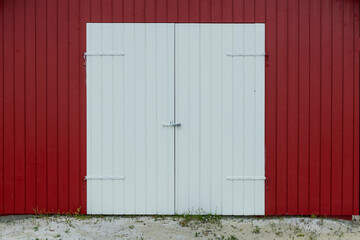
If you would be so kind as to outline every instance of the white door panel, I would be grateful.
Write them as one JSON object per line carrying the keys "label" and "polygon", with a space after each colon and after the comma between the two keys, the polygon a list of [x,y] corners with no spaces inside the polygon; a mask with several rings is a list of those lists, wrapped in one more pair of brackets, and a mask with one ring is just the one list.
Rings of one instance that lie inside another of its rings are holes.
{"label": "white door panel", "polygon": [[[176,24],[175,29],[175,37],[176,91],[175,108],[177,121],[182,123],[181,128],[176,128],[175,137],[176,148],[175,155],[176,168],[175,181],[175,211],[178,213],[203,211],[209,213],[228,215],[264,215],[264,61],[265,33],[264,24]],[[245,53],[246,56],[238,56]]]}
{"label": "white door panel", "polygon": [[[174,214],[174,131],[161,126],[174,118],[174,24],[102,24],[92,23],[87,25],[87,163],[87,198],[89,214]],[[118,54],[125,53],[124,57]]]}
{"label": "white door panel", "polygon": [[[87,28],[87,208],[88,214],[165,214],[202,212],[227,215],[264,215],[265,194],[264,183],[265,170],[264,151],[264,94],[265,74],[264,70],[265,24],[200,24],[130,23],[88,23]],[[179,122],[181,126],[165,127],[170,121]]]}

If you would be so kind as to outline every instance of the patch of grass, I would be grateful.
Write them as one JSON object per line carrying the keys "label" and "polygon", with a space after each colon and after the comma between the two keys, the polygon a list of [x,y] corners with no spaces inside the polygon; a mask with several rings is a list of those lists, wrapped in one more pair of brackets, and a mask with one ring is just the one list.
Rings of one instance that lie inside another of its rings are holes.
{"label": "patch of grass", "polygon": [[219,215],[208,214],[201,212],[198,213],[200,214],[191,214],[189,213],[174,215],[174,219],[181,219],[179,223],[180,223],[180,225],[184,227],[189,225],[191,222],[200,223],[219,224],[221,223],[221,218],[223,218]]}
{"label": "patch of grass", "polygon": [[260,233],[260,229],[262,229],[258,226],[255,226],[255,230],[254,228],[252,232],[254,234],[259,234]]}
{"label": "patch of grass", "polygon": [[304,237],[306,235],[302,234],[298,234],[298,235],[295,236],[297,237]]}
{"label": "patch of grass", "polygon": [[79,215],[74,215],[74,219],[75,218],[79,220],[84,220],[92,218],[92,216],[91,215],[77,214]]}
{"label": "patch of grass", "polygon": [[34,229],[34,231],[38,231],[39,230],[39,226],[35,226]]}
{"label": "patch of grass", "polygon": [[238,238],[233,235],[229,236],[226,240],[238,240]]}
{"label": "patch of grass", "polygon": [[134,225],[130,225],[129,227],[130,229],[134,229],[135,226]]}

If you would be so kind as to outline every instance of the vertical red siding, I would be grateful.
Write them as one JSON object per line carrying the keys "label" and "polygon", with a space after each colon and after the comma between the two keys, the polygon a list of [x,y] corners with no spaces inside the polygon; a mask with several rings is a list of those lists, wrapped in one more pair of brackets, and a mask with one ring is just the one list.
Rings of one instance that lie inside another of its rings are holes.
{"label": "vertical red siding", "polygon": [[[79,29],[80,25],[79,20],[80,15],[79,0],[69,1],[69,209],[76,210],[79,206],[80,198],[79,191],[82,181],[80,174],[80,161],[79,163],[80,155],[80,109],[79,94],[80,84],[79,80],[81,68],[82,66],[80,61],[82,57],[79,50],[80,42]],[[111,14],[111,4],[110,6],[110,16]]]}
{"label": "vertical red siding", "polygon": [[277,51],[277,33],[278,33],[276,16],[277,10],[277,0],[269,0],[266,4],[265,48],[266,50],[265,73],[265,159],[265,174],[267,179],[265,186],[265,210],[267,215],[279,214],[277,211],[277,166],[278,162],[277,155],[277,104]]}
{"label": "vertical red siding", "polygon": [[2,0],[0,4],[0,207],[0,213],[33,213],[35,209],[53,212],[75,211],[79,206],[86,213],[86,185],[83,179],[86,174],[86,81],[83,54],[86,50],[86,22],[184,22],[243,23],[266,22],[266,63],[265,102],[266,178],[266,215],[292,214],[350,215],[359,213],[359,77],[360,61],[359,0],[288,0],[199,0],[191,1],[169,0],[54,0]]}
{"label": "vertical red siding", "polygon": [[4,28],[3,32],[4,36],[4,67],[3,71],[4,79],[4,95],[3,99],[4,107],[4,128],[3,132],[4,142],[4,161],[4,165],[3,169],[4,173],[4,186],[3,190],[4,206],[4,213],[15,213],[15,207],[14,203],[15,195],[15,183],[14,175],[15,171],[14,164],[14,150],[15,145],[14,138],[14,51],[14,1],[4,1]]}
{"label": "vertical red siding", "polygon": [[343,102],[343,40],[342,36],[343,30],[343,1],[333,0],[332,21],[332,69],[332,104],[332,144],[331,148],[332,154],[332,177],[331,212],[336,215],[341,215],[342,203],[342,192],[342,158],[343,142],[342,136],[343,124],[342,120]]}
{"label": "vertical red siding", "polygon": [[35,5],[35,0],[26,0],[25,11],[25,177],[25,191],[26,195],[25,210],[26,213],[31,213],[36,205],[36,165],[35,167],[36,159],[36,100],[35,89],[36,85],[35,60],[35,12],[36,14]]}
{"label": "vertical red siding", "polygon": [[15,141],[14,160],[15,168],[15,213],[21,213],[25,212],[25,79],[24,45],[24,33],[25,23],[24,19],[25,13],[25,4],[24,0],[16,0],[14,3],[15,12],[14,19],[15,17],[14,28],[16,29],[14,43],[15,50],[14,71],[14,98],[15,112],[14,119],[15,129],[14,133]]}
{"label": "vertical red siding", "polygon": [[299,60],[297,56],[299,55],[299,9],[298,11],[299,1],[295,0],[291,0],[288,4],[288,59],[288,72],[287,76],[288,84],[288,104],[287,108],[288,112],[287,121],[288,130],[287,135],[288,135],[287,164],[287,176],[292,176],[293,180],[288,182],[287,202],[288,202],[287,210],[289,214],[296,214],[298,211],[298,173],[299,155],[298,157],[299,129],[298,127],[299,119]]}
{"label": "vertical red siding", "polygon": [[321,121],[320,117],[321,113],[321,67],[320,65],[321,53],[320,49],[321,45],[321,39],[320,35],[321,29],[321,1],[310,1],[310,22],[309,20],[310,28],[310,49],[309,47],[310,55],[310,62],[309,60],[310,70],[309,100],[310,104],[309,111],[310,116],[309,123],[309,168],[309,213],[318,215],[320,211],[320,151]]}
{"label": "vertical red siding", "polygon": [[358,180],[360,180],[359,173],[359,167],[360,169],[359,160],[360,159],[359,152],[359,145],[360,147],[359,138],[360,140],[359,133],[359,125],[360,127],[359,120],[359,111],[360,107],[359,94],[360,90],[359,86],[360,74],[360,20],[359,22],[360,15],[360,5],[359,1],[354,1],[354,39],[353,37],[354,42],[353,46],[354,48],[354,52],[353,56],[354,62],[353,69],[354,73],[353,78],[353,87],[354,103],[353,107],[354,111],[353,142],[353,187],[353,211],[359,214],[359,186],[357,183]]}
{"label": "vertical red siding", "polygon": [[47,4],[46,0],[36,0],[35,30],[36,34],[35,38],[36,42],[35,49],[36,49],[35,56],[36,75],[35,76],[35,103],[36,119],[35,123],[36,129],[36,161],[35,165],[36,185],[36,205],[32,207],[38,211],[46,211],[47,209],[48,198],[47,185],[47,139],[47,117],[46,115],[47,101],[46,97],[47,93],[46,84],[47,78],[46,74],[47,62],[48,59],[46,54],[47,48],[46,34],[47,14],[46,10],[47,8]]}
{"label": "vertical red siding", "polygon": [[0,20],[0,214],[4,213],[4,178],[4,40],[4,23],[3,25],[4,19],[4,2],[0,0],[0,15],[1,13]]}
{"label": "vertical red siding", "polygon": [[47,162],[48,160],[47,169],[47,181],[48,211],[57,212],[58,208],[58,67],[58,61],[57,57],[58,51],[57,47],[58,43],[58,31],[57,22],[58,18],[57,5],[54,1],[47,4],[47,59],[47,115]]}
{"label": "vertical red siding", "polygon": [[288,175],[287,164],[288,166],[287,157],[287,133],[288,127],[287,123],[288,91],[288,23],[287,0],[278,0],[276,5],[277,15],[277,32],[283,32],[277,36],[277,46],[282,46],[277,49],[277,58],[276,67],[277,75],[276,84],[277,88],[276,93],[276,99],[277,111],[276,120],[277,130],[276,134],[277,138],[277,147],[276,151],[277,157],[277,178],[276,185],[278,188],[276,197],[277,199],[277,205],[276,207],[279,214],[285,214],[287,211],[287,181]]}
{"label": "vertical red siding", "polygon": [[332,54],[331,43],[332,45],[332,32],[331,17],[332,9],[331,0],[322,0],[321,13],[321,89],[321,129],[320,166],[321,166],[320,177],[321,186],[320,195],[320,214],[324,215],[327,213],[331,212],[331,141],[331,99],[332,83],[331,72],[330,70],[332,66],[331,62]]}

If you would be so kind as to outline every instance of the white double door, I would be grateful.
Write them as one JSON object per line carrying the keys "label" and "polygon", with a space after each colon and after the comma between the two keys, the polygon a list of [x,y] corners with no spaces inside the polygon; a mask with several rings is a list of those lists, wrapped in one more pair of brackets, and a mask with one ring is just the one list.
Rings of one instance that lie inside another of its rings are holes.
{"label": "white double door", "polygon": [[87,86],[87,213],[92,214],[141,214],[208,213],[228,215],[264,215],[264,207],[264,74],[264,24],[219,24],[115,23],[109,24],[87,23],[87,50],[86,54]]}

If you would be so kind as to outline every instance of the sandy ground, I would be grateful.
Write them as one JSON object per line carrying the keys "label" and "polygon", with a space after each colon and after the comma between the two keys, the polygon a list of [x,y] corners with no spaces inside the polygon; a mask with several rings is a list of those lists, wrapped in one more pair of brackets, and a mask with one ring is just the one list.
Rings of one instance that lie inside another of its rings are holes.
{"label": "sandy ground", "polygon": [[360,222],[314,218],[259,218],[205,217],[201,218],[183,217],[112,217],[62,216],[35,216],[27,219],[17,220],[10,220],[0,223],[0,239],[213,239],[218,240],[257,239],[360,239]]}

